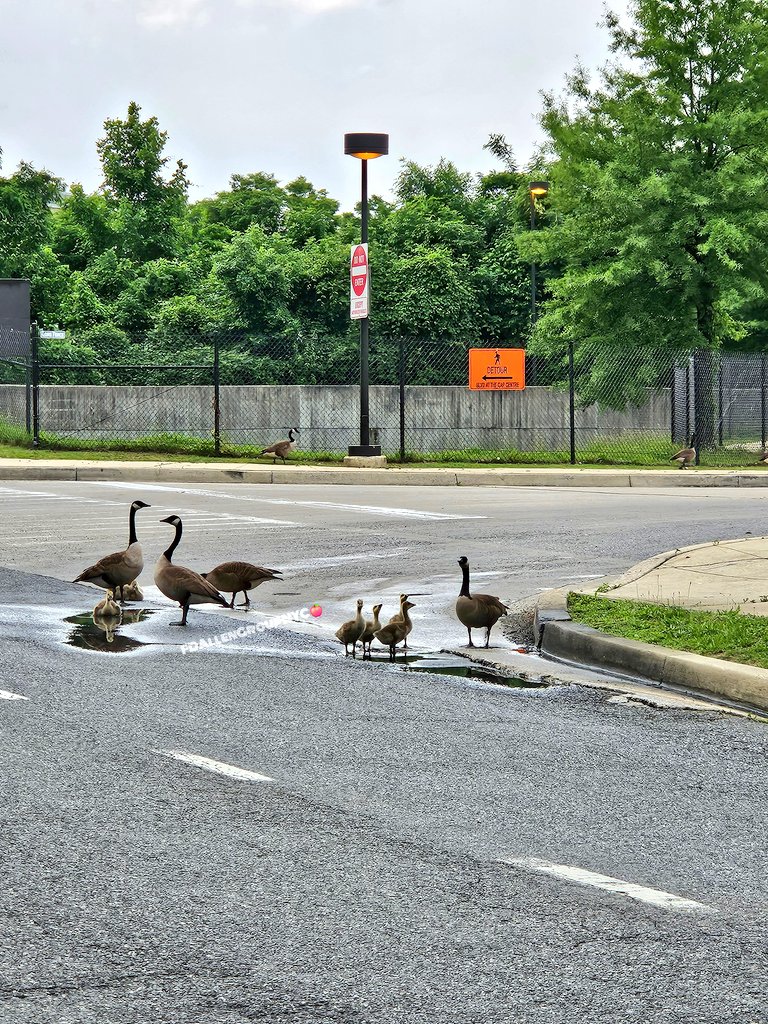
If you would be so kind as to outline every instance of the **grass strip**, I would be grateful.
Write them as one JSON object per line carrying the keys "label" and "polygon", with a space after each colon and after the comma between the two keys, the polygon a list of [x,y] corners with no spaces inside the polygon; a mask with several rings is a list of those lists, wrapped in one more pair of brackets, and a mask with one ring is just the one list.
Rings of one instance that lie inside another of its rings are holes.
{"label": "grass strip", "polygon": [[698,611],[672,606],[622,600],[613,600],[597,596],[569,593],[568,610],[573,620],[615,636],[646,642],[689,652],[768,669],[768,618],[746,614],[738,610],[720,611]]}

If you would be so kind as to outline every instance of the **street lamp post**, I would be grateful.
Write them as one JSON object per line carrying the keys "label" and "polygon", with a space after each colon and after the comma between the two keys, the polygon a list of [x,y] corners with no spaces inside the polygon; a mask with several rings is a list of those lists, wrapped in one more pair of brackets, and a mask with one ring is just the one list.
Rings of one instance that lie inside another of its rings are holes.
{"label": "street lamp post", "polygon": [[[344,153],[361,160],[361,243],[365,245],[368,241],[368,189],[367,170],[368,160],[388,154],[389,135],[380,133],[347,133],[344,137]],[[369,319],[367,315],[360,319],[360,445],[350,445],[348,449],[349,456],[361,456],[368,457],[381,455],[381,446],[370,444],[369,390]]]}
{"label": "street lamp post", "polygon": [[[530,215],[530,222],[531,230],[535,230],[536,226],[536,200],[546,195],[549,190],[549,183],[545,181],[534,181],[529,183]],[[531,267],[531,330],[532,332],[536,322],[536,263],[532,260]]]}

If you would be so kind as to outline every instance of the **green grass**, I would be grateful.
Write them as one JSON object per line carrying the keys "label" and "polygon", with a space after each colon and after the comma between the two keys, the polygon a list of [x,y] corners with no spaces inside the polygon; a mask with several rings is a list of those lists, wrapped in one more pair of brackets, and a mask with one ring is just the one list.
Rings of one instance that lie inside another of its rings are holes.
{"label": "green grass", "polygon": [[[193,461],[216,461],[213,439],[171,433],[151,434],[130,440],[85,440],[48,433],[41,433],[39,448],[33,450],[31,438],[23,428],[0,421],[0,458],[38,458]],[[414,468],[569,468],[569,452],[564,449],[530,452],[510,448],[498,451],[479,449],[447,449],[433,453],[406,452],[404,464]],[[672,448],[667,438],[640,438],[633,434],[580,446],[577,468],[654,468],[680,472],[679,468],[668,461]],[[755,453],[742,448],[724,448],[705,454],[701,470],[712,468],[742,468],[756,465]],[[260,446],[231,443],[222,438],[220,459],[271,465],[271,458],[259,456]],[[289,461],[298,465],[340,464],[345,453],[340,451],[293,451]],[[399,465],[399,452],[386,452],[391,464]],[[696,472],[695,466],[685,472]]]}
{"label": "green grass", "polygon": [[760,667],[768,669],[768,618],[744,614],[737,610],[712,612],[687,610],[683,608],[622,600],[612,600],[596,596],[570,593],[568,597],[568,610],[574,621],[590,626],[612,635],[646,642],[703,655]]}

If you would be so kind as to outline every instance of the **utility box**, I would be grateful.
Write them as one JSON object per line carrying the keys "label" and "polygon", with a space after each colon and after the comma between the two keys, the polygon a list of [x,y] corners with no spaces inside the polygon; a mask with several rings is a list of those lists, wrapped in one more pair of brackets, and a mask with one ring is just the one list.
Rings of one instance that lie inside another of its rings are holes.
{"label": "utility box", "polygon": [[30,302],[30,281],[22,279],[0,279],[0,359],[14,361],[27,361],[30,355],[31,345]]}

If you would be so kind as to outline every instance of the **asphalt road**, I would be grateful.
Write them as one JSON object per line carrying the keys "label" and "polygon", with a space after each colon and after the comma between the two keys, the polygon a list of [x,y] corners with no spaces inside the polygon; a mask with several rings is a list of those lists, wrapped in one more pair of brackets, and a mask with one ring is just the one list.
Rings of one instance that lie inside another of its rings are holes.
{"label": "asphalt road", "polygon": [[[613,702],[608,694],[568,685],[518,690],[344,660],[324,639],[357,596],[393,598],[403,589],[423,592],[414,644],[460,643],[463,637],[447,613],[457,586],[456,556],[465,552],[494,592],[512,599],[589,575],[611,574],[663,548],[761,531],[768,494],[735,491],[685,492],[263,487],[174,488],[50,483],[2,486],[0,606],[0,775],[3,779],[0,1011],[2,1024],[222,1024],[335,1021],[353,1024],[516,1022],[768,1022],[765,844],[766,726],[714,713],[669,712]],[[286,569],[286,584],[257,591],[258,612],[223,615],[192,610],[186,632],[168,625],[178,614],[152,599],[155,615],[124,631],[146,645],[127,655],[82,650],[63,643],[75,627],[63,620],[92,606],[94,591],[64,583],[94,558],[124,543],[128,502],[138,496],[154,504],[139,517],[149,564],[172,533],[155,521],[175,510],[186,521],[180,560],[202,570],[225,558],[243,557]],[[298,632],[286,625],[226,645],[183,655],[181,643],[315,602],[324,605],[320,624]],[[661,899],[576,883],[566,870],[583,869],[667,894]],[[542,862],[565,866],[556,877],[543,871]],[[684,908],[669,902],[674,895],[696,903]]]}

